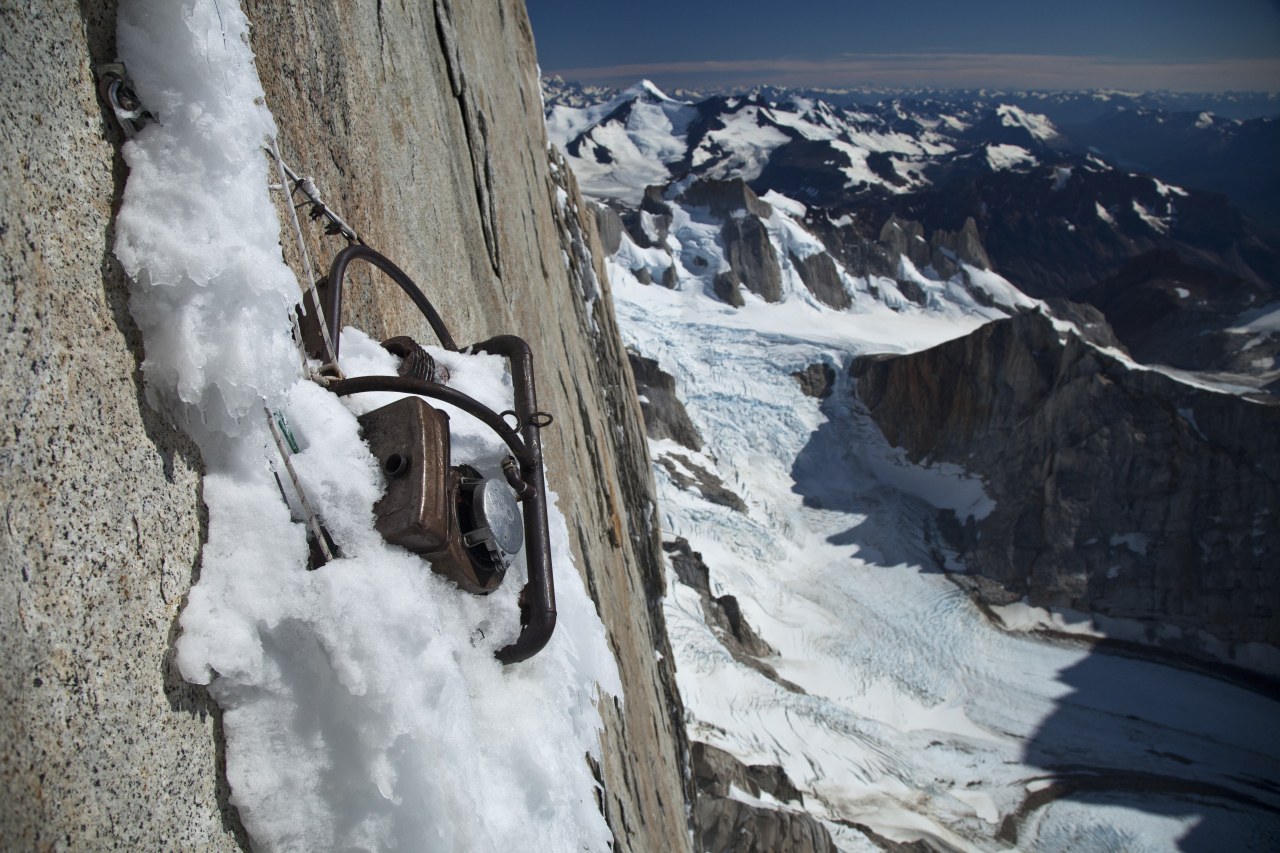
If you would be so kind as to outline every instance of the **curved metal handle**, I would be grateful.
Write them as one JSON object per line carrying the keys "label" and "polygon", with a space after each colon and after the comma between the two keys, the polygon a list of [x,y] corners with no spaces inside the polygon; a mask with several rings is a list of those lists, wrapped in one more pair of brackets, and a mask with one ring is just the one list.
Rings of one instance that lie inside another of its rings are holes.
{"label": "curved metal handle", "polygon": [[444,348],[453,351],[458,349],[443,320],[427,298],[407,274],[386,257],[364,244],[358,243],[347,246],[335,256],[330,268],[325,315],[334,347],[333,358],[337,361],[341,322],[342,286],[348,264],[353,260],[363,260],[383,271],[407,294],[426,319]]}
{"label": "curved metal handle", "polygon": [[515,396],[515,409],[528,459],[518,457],[522,478],[533,493],[523,501],[526,538],[526,557],[529,579],[521,594],[521,633],[515,642],[499,650],[495,655],[505,664],[526,660],[542,649],[550,639],[556,625],[556,608],[545,491],[545,478],[539,432],[532,352],[523,339],[513,335],[503,335],[475,344],[473,349],[505,356],[511,367]]}

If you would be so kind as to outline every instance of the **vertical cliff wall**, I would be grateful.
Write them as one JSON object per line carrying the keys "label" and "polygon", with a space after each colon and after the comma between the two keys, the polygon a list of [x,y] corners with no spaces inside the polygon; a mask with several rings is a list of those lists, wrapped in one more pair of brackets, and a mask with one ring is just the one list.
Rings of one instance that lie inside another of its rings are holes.
{"label": "vertical cliff wall", "polygon": [[921,352],[856,360],[857,393],[892,445],[903,447],[912,460],[952,463],[980,477],[994,507],[982,518],[957,519],[948,510],[939,525],[969,572],[954,577],[985,600],[1001,605],[1026,597],[1032,604],[1094,613],[1143,626],[1135,638],[1191,655],[1223,659],[1274,675],[1274,648],[1280,641],[1280,586],[1276,570],[1280,533],[1274,521],[1280,513],[1280,405],[1214,390],[1135,365],[1060,328],[1046,315],[1029,311]]}
{"label": "vertical cliff wall", "polygon": [[[245,844],[220,771],[218,710],[203,691],[183,684],[171,660],[177,615],[198,568],[202,526],[199,454],[146,406],[138,374],[141,347],[127,308],[127,286],[112,255],[112,214],[125,179],[117,130],[97,99],[90,65],[114,58],[114,5],[44,1],[0,6],[5,43],[0,143],[5,160],[0,228],[0,313],[5,323],[0,398],[4,419],[0,472],[6,524],[0,526],[0,616],[5,645],[0,674],[0,771],[4,772],[0,835],[23,846],[99,847],[114,839],[142,848],[166,845],[226,849]],[[662,574],[649,466],[633,386],[617,335],[594,227],[565,166],[545,146],[532,35],[522,3],[368,2],[269,3],[248,1],[253,46],[284,156],[315,181],[368,242],[395,260],[427,290],[462,342],[511,331],[528,338],[536,354],[541,406],[558,419],[543,435],[550,483],[572,528],[575,558],[609,632],[624,684],[626,701],[606,707],[602,805],[621,850],[684,849],[688,843],[683,731],[659,603]],[[349,285],[345,319],[376,335],[430,335],[396,287],[358,275]],[[316,241],[311,254],[327,261],[336,246]]]}

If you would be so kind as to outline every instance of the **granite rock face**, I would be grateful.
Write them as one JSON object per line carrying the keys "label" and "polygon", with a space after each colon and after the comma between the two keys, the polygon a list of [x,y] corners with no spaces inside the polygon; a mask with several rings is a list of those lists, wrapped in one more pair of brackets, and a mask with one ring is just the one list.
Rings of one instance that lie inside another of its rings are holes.
{"label": "granite rock face", "polygon": [[[686,185],[682,182],[647,187],[638,209],[611,200],[609,209],[597,214],[602,228],[612,241],[620,226],[640,248],[658,248],[671,257],[673,249],[668,244],[674,204],[683,207],[696,221],[717,223],[726,266],[711,276],[710,291],[720,300],[736,308],[744,305],[743,287],[770,303],[783,300],[784,273],[789,269],[818,301],[836,310],[846,310],[854,303],[841,272],[854,277],[884,277],[896,280],[897,289],[909,299],[924,305],[927,296],[913,275],[903,273],[900,258],[906,257],[917,269],[945,281],[963,273],[962,263],[981,269],[992,269],[974,217],[967,217],[956,232],[938,228],[928,231],[922,223],[888,213],[878,225],[856,213],[833,219],[829,213],[814,209],[796,221],[822,245],[802,256],[792,249],[779,249],[770,237],[770,220],[776,214],[772,205],[760,199],[742,179],[721,180],[701,177]],[[695,252],[688,259],[695,274],[706,273],[706,259]],[[654,282],[657,272],[644,268],[631,271],[643,284]],[[677,262],[673,257],[664,272],[663,285],[671,288]],[[970,286],[966,275],[962,282],[979,301],[990,301],[984,290]],[[870,280],[866,286],[874,292],[877,284]]]}
{"label": "granite rock face", "polygon": [[[720,236],[729,270],[718,275],[714,283],[714,291],[722,300],[739,307],[744,303],[737,289],[740,284],[769,302],[779,302],[782,297],[782,272],[778,256],[770,240],[764,222],[773,215],[773,207],[759,198],[741,178],[729,180],[702,179],[694,182],[681,193],[678,199],[685,206],[704,209],[713,218],[722,222]],[[646,193],[645,202],[650,203],[650,197]]]}
{"label": "granite rock face", "polygon": [[691,742],[691,768],[696,785],[701,792],[715,796],[728,797],[732,786],[756,798],[765,793],[782,803],[803,805],[803,795],[790,779],[782,768],[775,765],[745,765],[725,751],[704,743]]}
{"label": "granite rock face", "polygon": [[679,537],[664,545],[679,582],[695,590],[700,596],[706,624],[711,626],[724,645],[737,657],[744,655],[758,657],[776,654],[775,650],[759,637],[752,627],[743,620],[736,599],[726,607],[724,599],[733,599],[732,596],[714,596],[710,584],[710,571],[699,552],[693,552],[686,538]]}
{"label": "granite rock face", "polygon": [[781,677],[765,658],[777,655],[777,651],[759,636],[743,616],[739,603],[733,595],[714,596],[711,584],[710,569],[699,552],[693,551],[688,541],[681,536],[662,544],[679,582],[691,588],[698,594],[705,622],[728,652],[740,663],[753,669],[788,690],[801,694],[806,692],[797,685]]}
{"label": "granite rock face", "polygon": [[0,526],[0,704],[0,835],[8,849],[148,849],[161,845],[189,849],[232,849],[244,841],[220,767],[220,713],[205,691],[184,683],[172,659],[178,614],[198,568],[205,520],[200,499],[201,463],[195,447],[146,404],[138,370],[142,342],[128,309],[128,285],[113,257],[113,213],[125,176],[117,148],[122,138],[98,101],[91,64],[114,59],[114,4],[51,2],[0,5],[4,44],[0,146],[6,164],[0,178],[0,322],[4,322],[0,366],[0,493],[6,522]]}
{"label": "granite rock face", "polygon": [[924,237],[924,228],[918,221],[902,220],[892,214],[884,223],[880,229],[877,241],[891,258],[906,257],[919,269],[923,269],[930,264],[931,258],[928,241]]}
{"label": "granite rock face", "polygon": [[713,280],[712,290],[715,296],[725,303],[735,307],[743,307],[745,302],[740,289],[741,283],[735,271],[729,270],[717,274]]}
{"label": "granite rock face", "polygon": [[656,440],[671,439],[692,450],[699,451],[702,447],[701,437],[677,394],[674,377],[662,370],[658,362],[628,350],[627,356],[637,391],[641,398],[640,404],[648,437]]}
{"label": "granite rock face", "polygon": [[696,815],[699,849],[711,853],[834,853],[837,849],[827,830],[817,819],[801,811],[759,806],[729,797],[731,786],[758,799],[764,793],[781,802],[802,805],[804,799],[782,769],[776,766],[744,765],[728,753],[707,744],[694,742],[691,751],[693,773],[698,792]]}
{"label": "granite rock face", "polygon": [[791,252],[789,258],[807,289],[825,304],[838,310],[847,309],[852,305],[852,301],[842,282],[837,268],[829,253],[820,251],[801,258]]}
{"label": "granite rock face", "polygon": [[933,230],[926,239],[926,228],[917,221],[901,219],[891,214],[881,228],[877,241],[890,257],[906,256],[920,271],[931,267],[941,279],[948,279],[960,271],[960,261],[982,269],[990,269],[992,265],[982,244],[975,220],[968,216],[959,231],[952,232],[941,229]]}
{"label": "granite rock face", "polygon": [[727,217],[722,226],[720,236],[725,248],[725,256],[736,279],[749,290],[769,302],[779,302],[782,297],[782,281],[780,264],[763,222],[754,214]]}
{"label": "granite rock face", "polygon": [[607,256],[617,252],[621,244],[621,238],[624,227],[618,212],[609,206],[596,204],[594,207],[596,227],[603,248]]}
{"label": "granite rock face", "polygon": [[798,371],[792,374],[797,380],[803,393],[808,396],[824,399],[830,396],[833,391],[836,378],[835,369],[829,364],[824,361],[808,365],[803,371]]}
{"label": "granite rock face", "polygon": [[680,200],[690,206],[707,207],[712,216],[722,219],[745,213],[760,219],[768,219],[773,215],[773,209],[771,205],[759,199],[755,192],[740,178],[726,180],[704,179],[693,182],[681,195]]}
{"label": "granite rock face", "polygon": [[776,302],[782,299],[782,268],[763,222],[773,215],[773,207],[756,196],[740,177],[729,181],[696,181],[680,195],[680,201],[689,206],[705,207],[714,218],[721,220],[721,241],[724,246],[724,257],[731,269],[716,279],[716,294],[731,305],[742,306],[742,296],[737,290],[740,284],[767,302]]}
{"label": "granite rock face", "polygon": [[[0,213],[0,309],[6,322],[0,400],[7,426],[0,459],[7,523],[0,529],[4,719],[0,726],[4,802],[0,835],[17,847],[234,849],[247,846],[221,772],[218,709],[203,690],[184,684],[171,661],[177,614],[197,570],[203,531],[199,454],[146,405],[137,371],[142,356],[119,267],[111,256],[113,211],[125,180],[118,130],[98,100],[90,64],[114,59],[115,4],[41,0],[29,6],[4,8],[7,111],[0,118],[5,204]],[[651,470],[634,386],[615,325],[594,215],[582,202],[565,163],[547,150],[530,25],[520,0],[490,4],[418,3],[281,4],[244,0],[258,66],[286,160],[308,176],[369,244],[393,259],[424,287],[461,342],[510,331],[528,339],[535,353],[540,406],[557,417],[542,437],[551,479],[570,528],[575,560],[608,631],[627,701],[605,704],[602,807],[620,850],[686,850],[692,789],[682,769],[687,748],[660,603],[664,584]],[[397,287],[356,276],[346,292],[344,319],[381,338],[407,333],[429,342],[431,333]],[[309,251],[326,263],[335,246],[316,238]]]}
{"label": "granite rock face", "polygon": [[711,503],[721,505],[745,514],[749,509],[740,496],[729,488],[718,475],[687,456],[676,452],[667,452],[658,456],[655,461],[667,471],[668,475],[677,486],[685,490],[698,492],[704,499]]}
{"label": "granite rock face", "polygon": [[974,217],[967,216],[959,232],[951,232],[941,229],[934,231],[929,240],[932,264],[943,278],[949,278],[960,270],[957,262],[963,262],[981,269],[990,269],[992,264],[982,243]]}
{"label": "granite rock face", "polygon": [[1147,623],[1153,641],[1190,654],[1203,654],[1200,630],[1227,644],[1280,643],[1280,405],[1262,394],[1253,399],[1204,389],[1131,364],[1099,349],[1037,311],[991,323],[964,337],[912,355],[862,359],[854,363],[858,394],[891,444],[905,448],[912,461],[951,462],[981,477],[995,508],[984,519],[951,519],[942,527],[967,568],[980,595],[998,604],[1026,597],[1034,604],[1069,608]]}

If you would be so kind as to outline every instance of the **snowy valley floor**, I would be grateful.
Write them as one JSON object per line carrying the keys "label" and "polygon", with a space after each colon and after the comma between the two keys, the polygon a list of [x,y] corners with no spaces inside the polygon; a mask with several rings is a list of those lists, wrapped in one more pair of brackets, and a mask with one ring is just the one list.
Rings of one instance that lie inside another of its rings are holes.
{"label": "snowy valley floor", "polygon": [[[842,850],[875,850],[853,822],[895,840],[928,838],[946,849],[1071,851],[1266,850],[1280,837],[1280,702],[1196,672],[1112,653],[1107,645],[1057,644],[999,629],[938,569],[939,555],[926,534],[929,501],[965,512],[983,512],[982,485],[952,473],[913,467],[891,448],[851,396],[844,368],[851,354],[919,349],[972,330],[982,317],[898,312],[873,304],[863,313],[837,313],[792,298],[777,306],[753,300],[737,311],[702,294],[695,283],[682,291],[642,285],[616,262],[609,271],[626,344],[670,373],[705,444],[700,454],[664,440],[650,446],[656,460],[676,453],[715,473],[746,502],[747,513],[714,504],[676,485],[663,465],[656,465],[665,537],[685,537],[710,567],[712,593],[736,595],[746,621],[780,654],[767,660],[791,689],[736,661],[705,624],[698,596],[670,571],[666,611],[691,738],[728,750],[744,762],[781,765],[804,794],[806,809],[823,818]],[[839,377],[834,395],[822,401],[803,395],[793,374],[816,362],[830,363]]]}

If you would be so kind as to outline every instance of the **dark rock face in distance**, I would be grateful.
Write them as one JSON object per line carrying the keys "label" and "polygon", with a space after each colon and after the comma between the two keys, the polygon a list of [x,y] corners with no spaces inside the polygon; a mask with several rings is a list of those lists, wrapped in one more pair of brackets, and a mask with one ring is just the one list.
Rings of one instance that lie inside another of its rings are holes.
{"label": "dark rock face in distance", "polygon": [[735,307],[744,307],[745,302],[740,289],[741,284],[736,274],[731,270],[717,274],[713,281],[712,289],[715,296],[725,303]]}
{"label": "dark rock face in distance", "polygon": [[829,396],[832,392],[836,376],[834,368],[829,364],[823,362],[809,365],[805,370],[796,372],[792,374],[800,384],[802,392],[808,396],[823,399]]}
{"label": "dark rock face in distance", "polygon": [[1153,109],[1129,110],[1112,108],[1105,113],[1063,128],[1079,146],[1101,151],[1104,156],[1183,187],[1195,187],[1226,194],[1236,206],[1258,223],[1273,229],[1280,228],[1280,201],[1274,189],[1280,182],[1280,162],[1273,153],[1280,149],[1280,123],[1271,118],[1254,118],[1240,122],[1220,120],[1225,113],[1217,107],[1207,127],[1201,109],[1168,113]]}
{"label": "dark rock face in distance", "polygon": [[685,490],[695,490],[708,502],[730,508],[745,514],[749,510],[741,497],[726,486],[719,476],[682,454],[670,453],[659,456],[656,462],[664,468],[677,486]]}
{"label": "dark rock face in distance", "polygon": [[726,258],[732,270],[748,289],[769,302],[780,302],[782,297],[781,270],[776,253],[769,239],[767,231],[760,219],[750,213],[727,218],[722,226],[721,233]]}
{"label": "dark rock face in distance", "polygon": [[908,258],[918,269],[925,269],[930,263],[930,255],[928,243],[924,236],[924,227],[918,222],[900,219],[892,214],[881,227],[877,242],[886,249],[889,257],[895,258],[901,256]]}
{"label": "dark rock face in distance", "polygon": [[1280,353],[1280,337],[1261,338],[1256,333],[1228,331],[1222,318],[1237,318],[1249,310],[1267,306],[1274,297],[1273,288],[1244,280],[1220,270],[1212,270],[1187,261],[1177,250],[1156,250],[1133,258],[1115,274],[1076,296],[1101,310],[1118,337],[1137,360],[1192,370],[1222,370],[1243,373],[1254,372],[1262,361],[1269,361],[1274,371]]}
{"label": "dark rock face in distance", "polygon": [[693,551],[687,540],[681,536],[664,543],[663,547],[679,582],[693,589],[698,593],[705,624],[710,627],[721,644],[738,662],[755,670],[785,689],[798,694],[805,694],[803,688],[781,677],[764,658],[775,656],[778,652],[765,641],[743,617],[738,601],[731,595],[712,596],[710,570],[699,552]]}
{"label": "dark rock face in distance", "polygon": [[[1027,596],[1033,604],[1070,608],[1186,629],[1202,629],[1225,643],[1280,643],[1280,425],[1280,405],[1196,388],[1154,371],[1132,368],[1070,333],[1060,333],[1044,314],[1029,313],[989,324],[967,336],[915,354],[858,360],[854,365],[858,394],[891,444],[905,448],[912,461],[952,462],[981,477],[996,508],[982,521],[958,519],[949,536],[970,573],[996,582],[977,586],[985,599],[999,604]],[[1187,653],[1202,651],[1192,642],[1168,640]]]}
{"label": "dark rock face in distance", "polygon": [[[922,305],[926,295],[910,278],[899,278],[898,257],[905,256],[921,271],[931,270],[943,279],[959,274],[961,261],[981,269],[993,268],[975,221],[970,215],[955,232],[936,227],[929,231],[922,223],[886,212],[878,226],[868,222],[850,222],[843,218],[838,226],[824,212],[816,211],[807,216],[802,223],[826,248],[801,258],[792,251],[786,258],[808,291],[824,304],[839,311],[851,307],[853,300],[843,281],[838,263],[852,276],[885,276],[896,280],[899,291]],[[782,260],[770,239],[765,222],[775,213],[742,179],[721,180],[697,179],[674,198],[675,202],[695,209],[720,224],[720,238],[729,268],[714,275],[710,291],[720,300],[735,307],[744,306],[743,287],[769,302],[782,301]],[[664,199],[671,186],[648,186],[638,209],[617,208],[620,226],[641,248],[661,248],[671,254],[666,242],[673,217],[671,203]],[[601,234],[608,241],[621,232],[607,212],[597,212]],[[675,282],[675,260],[665,270],[662,285],[673,288]],[[642,282],[649,283],[657,273],[633,271]],[[692,263],[705,266],[705,259],[694,257]],[[982,300],[982,291],[973,291]]]}
{"label": "dark rock face in distance", "polygon": [[594,211],[597,231],[604,251],[610,255],[618,251],[621,244],[621,237],[623,230],[623,222],[618,212],[611,207],[601,204],[596,204],[591,206]]}
{"label": "dark rock face in distance", "polygon": [[940,229],[934,231],[929,240],[931,262],[934,268],[942,278],[949,278],[959,271],[958,262],[962,261],[981,269],[990,269],[992,265],[984,247],[974,217],[966,217],[964,224],[958,232],[950,232]]}
{"label": "dark rock face in distance", "polygon": [[851,306],[852,302],[841,280],[837,267],[829,254],[824,251],[819,251],[802,259],[791,252],[790,260],[806,287],[819,301],[840,311]]}
{"label": "dark rock face in distance", "polygon": [[644,357],[629,350],[627,355],[636,386],[646,430],[649,437],[656,440],[669,438],[694,451],[699,451],[703,445],[701,437],[676,393],[674,378],[662,370],[656,360]]}
{"label": "dark rock face in distance", "polygon": [[712,216],[719,218],[727,218],[744,211],[760,219],[767,219],[772,216],[773,208],[768,202],[761,201],[754,191],[739,177],[728,180],[702,179],[695,182],[681,194],[680,200],[688,205],[708,208]]}
{"label": "dark rock face in distance", "polygon": [[776,650],[763,640],[743,618],[736,597],[729,595],[713,596],[710,584],[710,571],[699,552],[694,552],[683,537],[677,537],[674,541],[664,543],[664,550],[670,555],[669,559],[679,581],[698,592],[702,600],[705,622],[712,628],[735,657],[740,659],[744,656],[761,657],[776,655]]}
{"label": "dark rock face in distance", "polygon": [[703,743],[693,742],[691,746],[692,769],[698,794],[695,809],[695,823],[698,830],[697,849],[714,853],[833,853],[837,850],[825,827],[815,818],[802,812],[754,806],[729,798],[730,785],[759,798],[763,792],[782,802],[802,804],[803,798],[781,767],[776,766],[744,765],[727,752]]}

